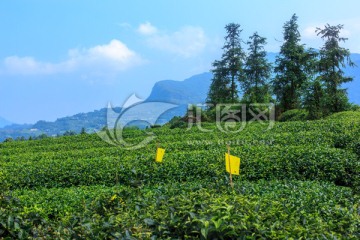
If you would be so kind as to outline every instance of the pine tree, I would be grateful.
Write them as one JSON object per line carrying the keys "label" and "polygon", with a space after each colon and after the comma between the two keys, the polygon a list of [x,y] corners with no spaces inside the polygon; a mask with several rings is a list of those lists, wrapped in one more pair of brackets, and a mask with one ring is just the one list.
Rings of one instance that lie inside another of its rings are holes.
{"label": "pine tree", "polygon": [[213,64],[214,69],[212,70],[213,76],[212,83],[211,83],[207,98],[207,102],[211,104],[215,105],[219,103],[228,103],[232,102],[231,96],[230,81],[226,73],[226,69],[221,61],[215,61]]}
{"label": "pine tree", "polygon": [[313,57],[313,52],[306,52],[304,45],[300,44],[300,35],[297,22],[298,17],[294,14],[290,20],[284,24],[284,42],[281,48],[279,56],[277,56],[275,64],[276,65],[274,70],[276,75],[273,81],[273,89],[279,103],[282,111],[286,111],[292,109],[300,108],[302,104],[302,89],[308,80],[310,71],[308,64],[309,60]]}
{"label": "pine tree", "polygon": [[266,43],[266,38],[259,36],[257,32],[255,32],[247,43],[249,46],[249,53],[245,63],[244,72],[245,78],[242,87],[244,93],[243,97],[243,101],[247,103],[269,103],[271,98],[269,91],[269,80],[271,73],[272,68],[271,65],[266,58],[266,51],[264,50],[264,46]]}
{"label": "pine tree", "polygon": [[243,73],[243,66],[245,58],[245,54],[241,46],[241,41],[240,36],[241,30],[239,24],[231,23],[225,26],[227,34],[225,38],[225,43],[223,47],[223,51],[222,57],[220,61],[215,61],[213,64],[214,69],[212,71],[214,74],[208,95],[207,101],[210,103],[215,105],[219,103],[234,103],[238,101],[238,86],[237,84],[242,82],[241,77]]}
{"label": "pine tree", "polygon": [[349,105],[346,89],[341,89],[341,84],[352,81],[354,79],[351,77],[345,77],[344,74],[343,68],[345,68],[347,63],[350,66],[354,66],[354,64],[350,58],[350,50],[340,47],[339,42],[345,42],[348,38],[343,38],[339,36],[341,29],[343,29],[343,25],[332,26],[328,24],[323,29],[317,28],[317,32],[325,42],[324,46],[320,49],[320,59],[319,64],[320,80],[324,83],[325,87],[327,110],[328,108],[328,114],[341,111],[346,110]]}

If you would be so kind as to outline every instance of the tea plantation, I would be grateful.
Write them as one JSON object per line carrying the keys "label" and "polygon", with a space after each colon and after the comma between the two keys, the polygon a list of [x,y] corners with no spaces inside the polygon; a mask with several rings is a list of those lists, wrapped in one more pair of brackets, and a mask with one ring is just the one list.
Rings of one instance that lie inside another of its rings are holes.
{"label": "tea plantation", "polygon": [[[140,142],[147,136],[147,132],[152,132],[158,137],[145,147],[135,150],[129,150],[106,143],[95,134],[88,134],[28,141],[17,141],[0,143],[0,239],[199,239],[360,239],[360,112],[342,112],[319,121],[295,122],[276,122],[273,128],[268,130],[268,124],[254,122],[246,126],[243,131],[235,134],[224,133],[218,130],[215,123],[208,123],[201,126],[209,132],[201,131],[195,126],[189,130],[177,128],[171,129],[167,126],[146,130],[129,129],[125,133],[127,142]],[[241,158],[240,176],[233,176],[234,188],[229,185],[229,176],[225,169],[224,155],[227,142],[231,147],[231,154]],[[156,163],[154,159],[157,144],[166,149],[162,163]]]}

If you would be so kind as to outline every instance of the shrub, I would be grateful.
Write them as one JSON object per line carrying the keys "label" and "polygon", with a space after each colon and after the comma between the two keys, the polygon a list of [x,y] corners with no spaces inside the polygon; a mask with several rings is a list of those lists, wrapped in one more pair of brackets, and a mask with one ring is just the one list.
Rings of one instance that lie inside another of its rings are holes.
{"label": "shrub", "polygon": [[6,142],[12,142],[13,140],[13,138],[9,137],[11,138],[7,138],[3,141]]}
{"label": "shrub", "polygon": [[170,120],[168,124],[170,129],[179,128],[186,128],[187,126],[187,124],[183,118],[179,116],[176,116],[174,117]]}
{"label": "shrub", "polygon": [[343,120],[352,119],[350,120],[356,119],[360,119],[360,111],[343,111],[345,112],[341,112],[333,114],[327,117],[327,119],[332,120]]}
{"label": "shrub", "polygon": [[292,109],[294,110],[289,110],[281,114],[279,118],[279,121],[283,122],[286,121],[304,121],[308,119],[308,115],[309,115],[307,110],[303,109]]}

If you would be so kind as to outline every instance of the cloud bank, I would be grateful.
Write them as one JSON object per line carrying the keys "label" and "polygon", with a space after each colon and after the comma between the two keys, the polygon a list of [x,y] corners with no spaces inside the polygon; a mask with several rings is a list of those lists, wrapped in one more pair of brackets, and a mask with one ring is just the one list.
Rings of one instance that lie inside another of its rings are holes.
{"label": "cloud bank", "polygon": [[68,51],[68,58],[64,61],[58,63],[44,62],[39,61],[32,57],[9,56],[4,59],[0,67],[0,74],[17,75],[45,75],[78,71],[83,70],[92,71],[117,72],[123,71],[132,67],[142,64],[144,61],[137,53],[130,49],[123,43],[119,40],[113,39],[108,44],[100,45],[85,49],[72,49]]}

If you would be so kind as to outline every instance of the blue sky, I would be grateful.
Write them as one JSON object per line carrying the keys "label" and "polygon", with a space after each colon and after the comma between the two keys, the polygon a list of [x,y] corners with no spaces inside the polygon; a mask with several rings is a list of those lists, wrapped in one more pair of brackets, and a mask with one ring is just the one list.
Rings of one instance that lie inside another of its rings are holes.
{"label": "blue sky", "polygon": [[298,21],[303,43],[310,47],[319,48],[323,44],[314,31],[316,27],[322,27],[326,24],[344,24],[343,36],[350,38],[344,45],[354,53],[360,53],[360,1],[356,0],[298,0],[255,0],[251,1],[239,0],[183,0],[121,1],[109,0],[105,1],[85,0],[0,0],[0,28],[2,32],[0,42],[0,116],[17,123],[33,123],[39,120],[55,120],[56,118],[106,107],[108,102],[120,106],[130,94],[135,93],[141,98],[147,98],[155,81],[167,79],[182,80],[196,74],[211,70],[211,62],[220,57],[224,34],[224,26],[231,22],[239,23],[243,31],[241,37],[245,40],[256,31],[269,40],[265,50],[277,53],[282,39],[282,26],[295,13],[300,17]]}

